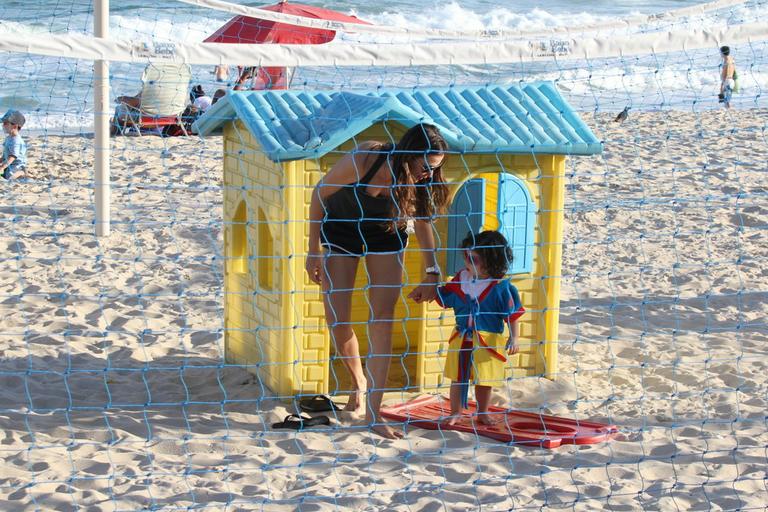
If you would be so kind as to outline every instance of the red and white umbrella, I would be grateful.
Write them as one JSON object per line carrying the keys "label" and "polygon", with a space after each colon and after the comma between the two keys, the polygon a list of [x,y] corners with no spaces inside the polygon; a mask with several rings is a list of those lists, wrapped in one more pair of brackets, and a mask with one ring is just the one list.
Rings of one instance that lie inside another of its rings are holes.
{"label": "red and white umbrella", "polygon": [[[204,41],[207,42],[241,44],[323,44],[333,40],[336,31],[325,29],[299,26],[246,16],[238,15],[230,20]],[[361,24],[371,24],[352,16],[347,15],[328,9],[284,1],[261,8],[265,10],[310,18]],[[252,89],[285,89],[288,85],[288,73],[286,67],[259,67],[255,74]]]}

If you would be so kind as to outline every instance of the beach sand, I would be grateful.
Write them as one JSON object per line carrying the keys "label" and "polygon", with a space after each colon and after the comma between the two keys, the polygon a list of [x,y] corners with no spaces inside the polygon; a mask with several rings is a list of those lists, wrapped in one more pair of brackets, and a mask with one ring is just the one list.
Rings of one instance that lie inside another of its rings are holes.
{"label": "beach sand", "polygon": [[616,424],[622,430],[614,441],[590,446],[565,446],[552,450],[507,445],[468,434],[409,429],[404,440],[388,441],[371,435],[356,418],[335,418],[330,428],[298,433],[269,427],[294,410],[285,403],[265,399],[258,381],[241,368],[224,366],[222,286],[221,139],[129,137],[113,139],[112,235],[103,239],[93,236],[92,136],[29,137],[29,183],[1,183],[0,280],[0,423],[2,427],[0,497],[1,510],[452,510],[721,510],[763,508],[766,502],[768,366],[766,259],[768,252],[765,111],[631,113],[628,121],[617,125],[608,114],[582,115],[606,145],[604,155],[568,159],[559,368],[557,379],[521,378],[494,393],[495,404]]}

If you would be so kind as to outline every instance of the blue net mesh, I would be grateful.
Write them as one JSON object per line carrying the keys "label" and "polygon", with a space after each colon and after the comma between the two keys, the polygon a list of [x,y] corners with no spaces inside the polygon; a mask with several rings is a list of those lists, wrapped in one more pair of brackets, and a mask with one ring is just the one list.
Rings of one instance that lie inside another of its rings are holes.
{"label": "blue net mesh", "polygon": [[[552,174],[552,155],[534,149],[526,153],[448,151],[444,170],[453,193],[470,179],[485,179],[482,199],[469,193],[465,210],[448,209],[433,218],[442,285],[454,276],[447,264],[451,252],[464,255],[447,225],[479,210],[483,228],[506,229],[498,208],[498,176],[507,175],[528,192],[533,217],[532,266],[506,276],[518,289],[527,315],[520,318],[519,355],[508,357],[503,380],[490,393],[491,405],[529,413],[618,426],[616,435],[592,445],[503,442],[474,432],[393,422],[403,440],[383,441],[361,413],[301,410],[301,401],[324,393],[342,408],[355,387],[347,367],[355,359],[368,377],[372,358],[391,359],[388,380],[369,391],[382,391],[385,408],[428,394],[449,394],[449,381],[442,376],[455,320],[452,311],[416,303],[407,296],[424,280],[424,261],[415,232],[402,256],[403,286],[364,247],[356,278],[333,289],[352,292],[351,316],[327,326],[321,291],[305,275],[310,200],[316,183],[343,157],[355,154],[357,166],[372,148],[354,148],[364,140],[397,143],[406,127],[402,118],[353,117],[367,127],[319,156],[281,162],[270,161],[245,116],[213,110],[220,126],[201,137],[179,134],[181,127],[195,133],[201,108],[180,110],[167,127],[129,117],[111,140],[111,235],[94,236],[93,63],[64,53],[56,57],[4,52],[0,81],[0,109],[23,112],[27,164],[21,176],[0,182],[0,380],[0,422],[3,430],[0,508],[8,510],[347,510],[482,510],[564,508],[579,510],[759,510],[766,504],[766,208],[765,40],[731,45],[740,87],[727,110],[718,100],[722,61],[717,47],[634,56],[446,66],[297,67],[288,74],[291,92],[321,99],[317,92],[374,95],[387,91],[484,90],[549,82],[602,145],[602,152],[563,155],[562,175]],[[230,14],[174,2],[159,8],[129,2],[112,8],[112,38],[199,42],[228,21]],[[92,31],[92,3],[74,1],[0,6],[0,26],[31,38]],[[110,63],[111,100],[145,91],[147,62]],[[211,102],[217,89],[229,93],[242,75],[233,65],[217,79],[213,65],[192,65],[184,96],[199,84]],[[750,1],[707,14],[708,23],[736,25],[760,20],[765,4]],[[615,37],[694,27],[701,19],[661,20],[657,23],[597,32]],[[359,358],[334,348],[331,332],[340,325],[353,328],[361,342]],[[301,125],[298,106],[274,103],[272,123],[289,131]],[[382,321],[393,330],[392,353],[370,352],[367,339]],[[378,321],[370,291],[395,294],[395,313]],[[306,423],[301,430],[273,427],[291,414],[327,418]],[[562,240],[548,231],[546,218],[562,214]],[[543,199],[560,189],[560,207],[553,209]],[[559,328],[553,340],[543,334],[552,317]],[[336,127],[340,118],[320,116],[312,122]],[[561,251],[561,268],[541,263]],[[555,317],[546,304],[558,286]],[[375,36],[346,34],[349,44]]]}

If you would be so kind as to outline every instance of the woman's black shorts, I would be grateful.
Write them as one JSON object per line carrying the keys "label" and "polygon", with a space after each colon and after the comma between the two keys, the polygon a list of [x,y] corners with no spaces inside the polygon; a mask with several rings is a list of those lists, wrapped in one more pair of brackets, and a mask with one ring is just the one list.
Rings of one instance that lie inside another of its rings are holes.
{"label": "woman's black shorts", "polygon": [[387,230],[385,225],[380,222],[374,222],[328,219],[321,225],[321,242],[322,246],[334,253],[360,257],[372,253],[394,253],[403,251],[407,245],[408,235],[404,229],[393,231]]}

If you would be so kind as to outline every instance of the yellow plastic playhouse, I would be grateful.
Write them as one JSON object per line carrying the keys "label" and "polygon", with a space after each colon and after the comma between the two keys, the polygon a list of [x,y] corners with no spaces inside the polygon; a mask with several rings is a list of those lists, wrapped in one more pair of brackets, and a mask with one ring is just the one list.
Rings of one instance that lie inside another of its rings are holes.
{"label": "yellow plastic playhouse", "polygon": [[[510,376],[542,375],[550,378],[557,372],[559,304],[563,230],[565,157],[601,153],[601,143],[548,81],[519,86],[455,87],[362,92],[256,91],[229,93],[196,122],[202,136],[224,128],[224,169],[225,347],[227,361],[245,367],[278,396],[343,391],[345,374],[331,347],[319,286],[309,281],[304,270],[309,225],[307,221],[311,193],[318,179],[362,140],[397,141],[406,129],[422,121],[437,125],[452,149],[442,171],[452,190],[450,210],[435,223],[440,263],[448,280],[463,262],[456,248],[469,230],[500,229],[512,244],[514,260],[510,273],[528,313],[521,320],[520,354],[510,359]],[[415,236],[405,252],[405,289],[396,311],[393,356],[389,387],[416,392],[435,391],[443,385],[444,352],[453,326],[452,313],[431,304],[416,304],[404,298],[423,276],[423,264]],[[365,264],[361,262],[353,305],[353,322],[365,357],[368,313]]]}

